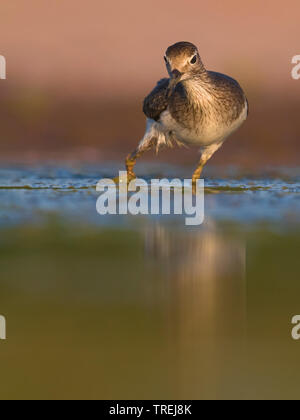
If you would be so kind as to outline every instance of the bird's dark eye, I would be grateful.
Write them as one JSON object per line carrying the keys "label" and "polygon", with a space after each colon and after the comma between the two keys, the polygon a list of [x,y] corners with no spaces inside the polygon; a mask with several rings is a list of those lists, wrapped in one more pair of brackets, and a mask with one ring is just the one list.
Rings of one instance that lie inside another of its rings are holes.
{"label": "bird's dark eye", "polygon": [[197,55],[193,56],[193,57],[190,62],[191,64],[195,64],[197,60]]}

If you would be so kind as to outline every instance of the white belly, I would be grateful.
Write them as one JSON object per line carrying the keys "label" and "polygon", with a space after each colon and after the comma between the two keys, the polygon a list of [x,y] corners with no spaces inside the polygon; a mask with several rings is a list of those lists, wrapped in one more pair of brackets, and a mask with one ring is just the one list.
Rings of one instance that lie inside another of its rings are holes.
{"label": "white belly", "polygon": [[206,146],[223,141],[232,133],[239,128],[242,123],[247,119],[247,104],[245,103],[244,109],[238,119],[229,124],[221,123],[215,119],[203,120],[199,125],[192,129],[186,128],[181,125],[173,118],[168,109],[161,114],[160,122],[165,130],[172,131],[177,138],[184,144],[192,146]]}

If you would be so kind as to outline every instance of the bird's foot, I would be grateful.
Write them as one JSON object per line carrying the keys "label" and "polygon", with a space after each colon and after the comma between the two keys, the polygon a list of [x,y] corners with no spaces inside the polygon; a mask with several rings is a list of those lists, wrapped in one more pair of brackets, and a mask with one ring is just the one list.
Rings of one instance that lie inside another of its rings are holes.
{"label": "bird's foot", "polygon": [[193,175],[192,180],[192,190],[194,195],[196,195],[197,189],[197,182],[201,177],[202,172],[204,164],[202,163],[201,163],[196,170]]}
{"label": "bird's foot", "polygon": [[113,179],[116,185],[118,185],[118,186],[126,184],[128,186],[131,181],[137,178],[134,172],[130,171],[131,172],[127,172],[127,174],[123,177],[119,177],[119,176]]}
{"label": "bird's foot", "polygon": [[196,195],[197,187],[197,180],[199,179],[194,179],[193,177],[192,182],[192,191],[193,195]]}
{"label": "bird's foot", "polygon": [[199,187],[198,186],[198,182],[200,179],[200,177],[193,177],[192,180],[192,191],[193,195],[196,195],[197,192]]}

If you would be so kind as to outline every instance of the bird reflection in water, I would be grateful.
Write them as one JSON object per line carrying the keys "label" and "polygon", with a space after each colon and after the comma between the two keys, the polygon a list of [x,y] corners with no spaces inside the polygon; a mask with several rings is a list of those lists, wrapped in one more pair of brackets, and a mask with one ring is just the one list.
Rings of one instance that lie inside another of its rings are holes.
{"label": "bird reflection in water", "polygon": [[170,358],[173,362],[179,375],[178,384],[181,394],[187,392],[187,398],[200,398],[199,391],[209,398],[222,388],[222,396],[227,390],[230,394],[230,382],[227,375],[237,374],[242,369],[246,322],[246,244],[242,239],[226,234],[211,221],[197,229],[176,229],[158,223],[145,228],[145,256],[149,265],[158,272],[159,286],[155,282],[155,288],[149,287],[152,300],[160,296],[164,303],[164,319],[170,354]]}

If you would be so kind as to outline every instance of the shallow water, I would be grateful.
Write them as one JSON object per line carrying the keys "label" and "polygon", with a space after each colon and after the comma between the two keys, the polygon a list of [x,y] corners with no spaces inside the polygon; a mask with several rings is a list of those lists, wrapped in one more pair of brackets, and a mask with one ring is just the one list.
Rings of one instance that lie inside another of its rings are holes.
{"label": "shallow water", "polygon": [[[251,175],[232,169],[221,172],[213,169],[207,172],[205,202],[205,223],[200,227],[186,228],[182,217],[154,216],[99,216],[96,212],[97,193],[94,188],[101,177],[115,177],[118,168],[116,164],[87,166],[0,167],[0,314],[6,316],[8,341],[0,341],[1,367],[0,398],[105,398],[109,399],[300,398],[299,359],[299,343],[291,339],[291,317],[300,313],[300,262],[299,257],[300,229],[299,171],[284,169]],[[160,169],[159,176],[188,176],[191,170],[165,166]],[[146,179],[158,173],[157,168],[146,167]]]}
{"label": "shallow water", "polygon": [[[99,165],[99,167],[84,166],[75,168],[59,167],[52,166],[28,168],[29,167],[0,168],[0,192],[2,197],[0,207],[0,224],[5,225],[40,221],[50,215],[74,222],[85,223],[96,225],[118,225],[129,226],[136,221],[129,217],[99,217],[95,210],[95,204],[98,194],[95,188],[98,181],[103,178],[113,178],[118,172],[117,165],[112,165],[105,167]],[[205,213],[207,218],[217,221],[229,221],[247,223],[265,222],[271,224],[289,225],[299,222],[300,208],[300,177],[299,170],[282,170],[275,173],[261,175],[255,178],[241,175],[237,178],[235,173],[235,178],[228,176],[220,178],[215,172],[205,180],[206,195],[205,202]],[[176,174],[176,168],[166,166],[160,169],[160,177],[166,176],[170,173]],[[150,180],[151,176],[148,172],[144,179]],[[157,176],[152,169],[153,178]],[[191,172],[186,171],[186,176]]]}

